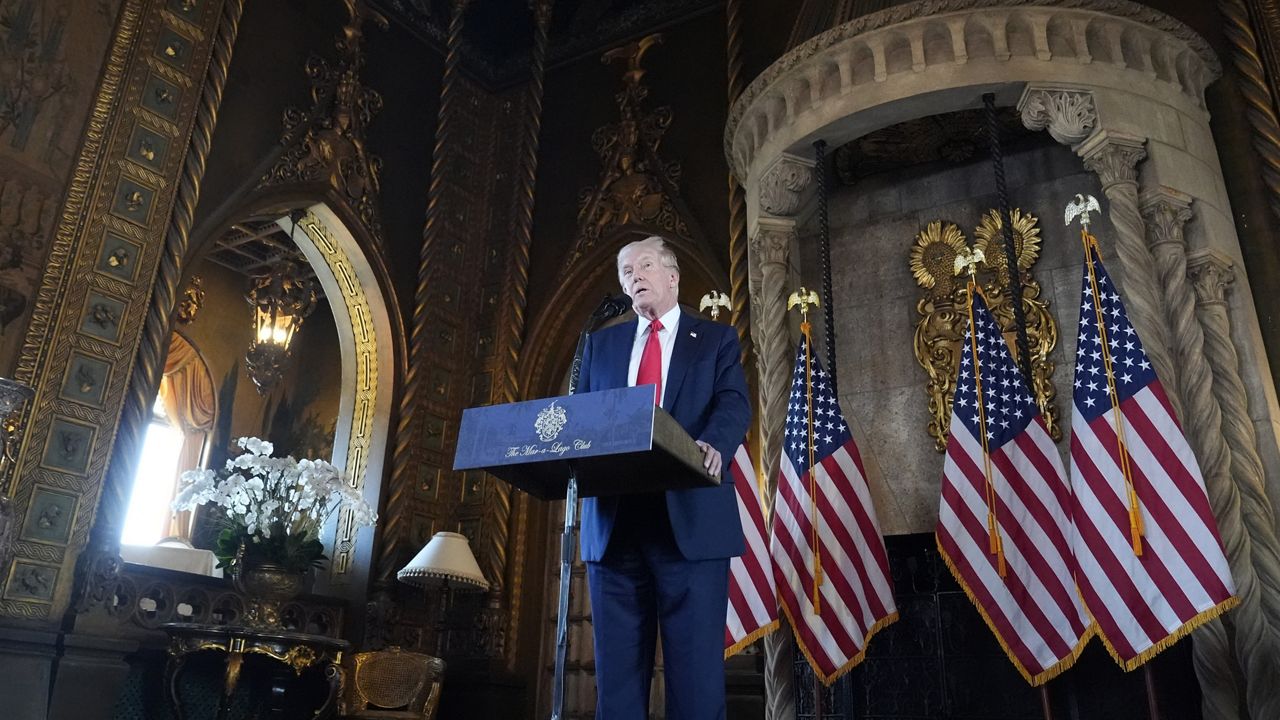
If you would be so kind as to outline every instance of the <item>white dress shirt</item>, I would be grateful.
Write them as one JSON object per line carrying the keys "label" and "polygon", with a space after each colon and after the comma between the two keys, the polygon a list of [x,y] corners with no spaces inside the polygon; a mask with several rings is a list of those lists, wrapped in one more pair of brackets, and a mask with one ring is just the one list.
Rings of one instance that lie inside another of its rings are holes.
{"label": "white dress shirt", "polygon": [[[678,304],[658,318],[663,326],[658,336],[661,349],[662,384],[660,398],[666,401],[666,388],[675,339],[680,317],[680,308]],[[639,367],[644,348],[649,336],[651,321],[643,316],[639,316],[628,372],[628,386],[635,386]]]}

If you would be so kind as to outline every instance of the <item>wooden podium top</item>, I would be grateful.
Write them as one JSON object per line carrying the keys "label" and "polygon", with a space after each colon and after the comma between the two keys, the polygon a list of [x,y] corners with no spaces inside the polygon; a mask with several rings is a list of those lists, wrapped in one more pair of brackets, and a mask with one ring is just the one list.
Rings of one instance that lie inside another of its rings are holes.
{"label": "wooden podium top", "polygon": [[709,475],[702,466],[702,452],[680,425],[653,402],[653,386],[647,385],[515,403],[466,409],[460,424],[454,470],[482,469],[542,500],[564,499],[571,467],[576,469],[580,496],[585,497],[713,487],[720,485],[719,477]]}

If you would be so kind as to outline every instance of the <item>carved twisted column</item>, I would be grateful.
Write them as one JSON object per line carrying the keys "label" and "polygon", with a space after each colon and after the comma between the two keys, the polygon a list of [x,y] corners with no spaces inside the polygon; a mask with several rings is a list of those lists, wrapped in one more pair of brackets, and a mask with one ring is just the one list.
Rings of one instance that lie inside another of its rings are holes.
{"label": "carved twisted column", "polygon": [[[504,283],[505,301],[504,316],[499,326],[498,346],[503,353],[497,373],[502,402],[513,402],[521,399],[517,371],[524,335],[540,131],[543,113],[544,78],[553,0],[533,0],[531,6],[534,13],[534,45],[530,65],[530,76],[523,99],[515,214]],[[486,511],[490,518],[486,524],[492,529],[487,535],[488,548],[480,557],[487,563],[486,576],[496,581],[490,593],[501,593],[503,584],[508,586],[507,638],[518,638],[521,573],[524,563],[525,543],[520,540],[524,535],[527,510],[527,496],[521,496],[518,511],[512,512],[511,488],[506,482],[491,482],[492,493]],[[508,644],[508,662],[514,662],[514,641]],[[518,539],[513,546],[509,541],[513,537]]]}
{"label": "carved twisted column", "polygon": [[[746,235],[746,203],[743,189],[731,171],[728,177],[729,232],[730,323],[737,331],[742,348],[743,363],[749,362],[753,349],[748,302],[749,276]],[[727,25],[728,101],[730,108],[745,87],[742,64],[742,0],[728,0],[726,7]]]}
{"label": "carved twisted column", "polygon": [[[1177,387],[1175,367],[1170,358],[1167,326],[1161,306],[1162,301],[1152,255],[1147,247],[1145,225],[1138,207],[1137,164],[1146,157],[1145,139],[1099,130],[1076,149],[1088,169],[1098,175],[1109,202],[1107,212],[1115,231],[1115,249],[1123,270],[1123,286],[1127,311],[1142,337],[1143,345],[1159,376],[1168,386]],[[1178,416],[1183,418],[1179,399],[1172,393],[1170,399]]]}
{"label": "carved twisted column", "polygon": [[1253,145],[1258,153],[1271,210],[1280,218],[1280,122],[1277,118],[1274,96],[1264,66],[1257,37],[1251,24],[1249,10],[1244,0],[1219,0],[1218,6],[1224,18],[1223,31],[1232,46],[1232,60],[1240,81],[1239,88],[1245,102],[1246,116],[1254,130]]}
{"label": "carved twisted column", "polygon": [[421,402],[423,365],[419,360],[425,356],[427,342],[428,292],[432,285],[436,248],[441,244],[441,200],[446,182],[449,148],[452,143],[454,106],[458,102],[457,80],[460,73],[463,18],[469,0],[453,0],[432,161],[424,234],[420,254],[409,344],[409,358],[398,416],[393,454],[393,464],[386,507],[382,541],[378,559],[378,581],[392,583],[408,535],[406,526],[410,518],[404,507],[410,500],[419,460],[414,451],[421,423],[418,407]]}
{"label": "carved twisted column", "polygon": [[[791,369],[791,345],[787,326],[786,307],[789,250],[795,236],[795,223],[791,220],[762,218],[750,245],[753,308],[752,327],[757,338],[758,400],[762,457],[760,463],[768,483],[767,497],[771,500],[775,497],[783,431],[789,395]],[[767,720],[792,720],[796,717],[794,679],[795,642],[785,618],[781,629],[764,639],[765,659],[766,715]]]}
{"label": "carved twisted column", "polygon": [[1265,474],[1257,448],[1253,425],[1249,415],[1246,391],[1241,377],[1239,359],[1232,341],[1226,294],[1234,278],[1231,261],[1211,251],[1199,251],[1189,259],[1189,273],[1197,295],[1197,313],[1204,337],[1204,348],[1213,376],[1212,389],[1222,412],[1222,430],[1231,452],[1232,475],[1239,493],[1240,513],[1245,531],[1252,543],[1252,560],[1258,584],[1249,591],[1259,597],[1254,605],[1241,587],[1242,606],[1232,615],[1237,629],[1235,640],[1246,683],[1246,699],[1251,718],[1280,718],[1280,695],[1274,692],[1275,679],[1280,676],[1280,540],[1276,536],[1274,512],[1265,491]]}
{"label": "carved twisted column", "polygon": [[116,544],[126,512],[140,454],[142,441],[162,375],[170,338],[171,316],[188,249],[192,225],[216,122],[226,84],[229,67],[245,0],[228,0],[223,8],[187,154],[183,164],[173,211],[165,237],[165,243],[145,322],[146,329],[133,364],[112,456],[101,498],[94,531],[97,538]]}
{"label": "carved twisted column", "polygon": [[[1187,279],[1186,247],[1182,228],[1191,217],[1190,197],[1165,188],[1144,196],[1141,208],[1169,319],[1180,372],[1178,389],[1185,409],[1183,420],[1198,460],[1242,603],[1234,616],[1240,630],[1266,636],[1271,629],[1257,626],[1263,618],[1259,611],[1260,592],[1252,563],[1251,541],[1241,522],[1239,494],[1231,476],[1231,456],[1222,432],[1222,414],[1213,393],[1213,375],[1204,354],[1204,338],[1195,313],[1196,297]],[[1232,668],[1238,667],[1232,655],[1231,635],[1219,619],[1195,632],[1193,646],[1195,665],[1202,690],[1202,710],[1205,718],[1226,720],[1237,717],[1240,695]],[[1252,622],[1240,622],[1246,614]]]}

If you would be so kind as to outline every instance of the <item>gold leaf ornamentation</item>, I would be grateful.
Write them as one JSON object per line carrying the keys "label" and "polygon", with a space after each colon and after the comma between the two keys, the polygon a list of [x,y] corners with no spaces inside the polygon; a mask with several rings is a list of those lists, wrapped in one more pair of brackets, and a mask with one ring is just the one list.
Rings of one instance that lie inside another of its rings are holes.
{"label": "gold leaf ornamentation", "polygon": [[917,235],[910,254],[910,267],[918,285],[927,290],[930,298],[949,297],[957,286],[954,274],[955,259],[968,251],[966,237],[957,225],[940,221],[932,221]]}
{"label": "gold leaf ornamentation", "polygon": [[[1007,260],[1005,254],[1002,217],[998,210],[992,208],[983,217],[980,224],[975,230],[976,246],[984,256],[986,269],[996,272],[999,282],[1002,286],[1008,284]],[[1015,208],[1010,211],[1015,250],[1018,255],[1018,267],[1021,272],[1026,273],[1039,258],[1041,241],[1036,217],[1029,213],[1024,213],[1019,209]]]}
{"label": "gold leaf ornamentation", "polygon": [[[910,266],[916,282],[926,293],[917,302],[918,319],[912,347],[917,360],[928,376],[925,386],[930,418],[927,429],[940,453],[946,448],[957,367],[968,320],[969,295],[965,276],[971,266],[976,268],[975,279],[983,288],[990,310],[1006,336],[1011,353],[1015,356],[1013,305],[1008,292],[1008,274],[999,211],[992,210],[985,214],[979,227],[975,229],[976,243],[971,249],[958,226],[936,219],[917,235],[910,254]],[[1022,279],[1022,302],[1031,354],[1031,387],[1051,437],[1057,442],[1062,437],[1052,376],[1055,365],[1049,357],[1058,340],[1057,320],[1048,312],[1048,301],[1040,298],[1041,287],[1030,271],[1040,253],[1040,237],[1036,216],[1014,208],[1010,213]]]}

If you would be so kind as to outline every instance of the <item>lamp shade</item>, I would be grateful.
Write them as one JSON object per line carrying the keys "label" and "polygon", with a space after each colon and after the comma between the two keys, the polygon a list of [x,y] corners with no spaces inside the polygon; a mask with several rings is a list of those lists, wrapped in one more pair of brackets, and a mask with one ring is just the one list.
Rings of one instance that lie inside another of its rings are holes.
{"label": "lamp shade", "polygon": [[437,532],[415,557],[397,573],[397,578],[402,582],[420,587],[436,586],[446,582],[486,591],[488,585],[470,548],[467,538],[461,534],[450,532]]}

